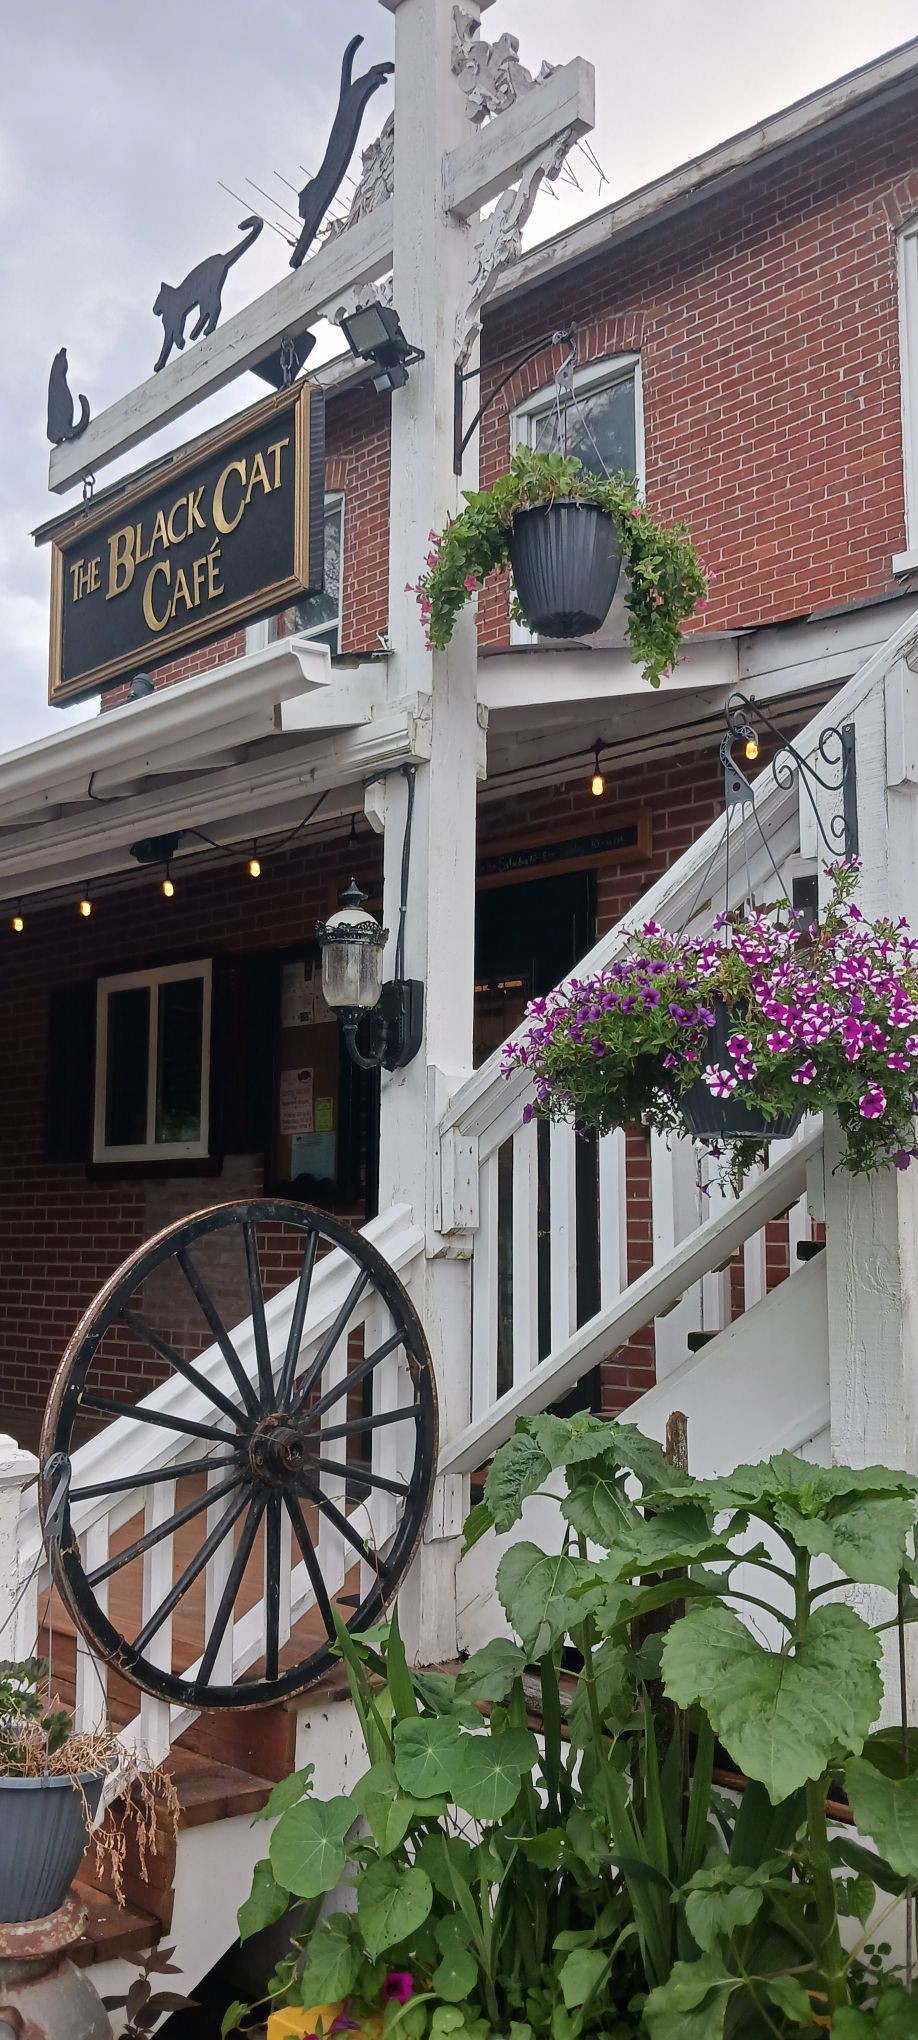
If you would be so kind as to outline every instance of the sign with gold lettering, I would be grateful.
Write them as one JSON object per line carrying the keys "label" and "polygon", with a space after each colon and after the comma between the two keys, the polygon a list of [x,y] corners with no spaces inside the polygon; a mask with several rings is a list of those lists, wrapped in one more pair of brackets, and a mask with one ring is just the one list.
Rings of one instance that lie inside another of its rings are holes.
{"label": "sign with gold lettering", "polygon": [[54,704],[89,694],[115,677],[170,660],[180,650],[224,634],[253,615],[266,616],[299,597],[320,592],[323,584],[324,422],[322,393],[313,385],[299,382],[251,410],[189,454],[95,508],[90,504],[53,538],[49,699]]}

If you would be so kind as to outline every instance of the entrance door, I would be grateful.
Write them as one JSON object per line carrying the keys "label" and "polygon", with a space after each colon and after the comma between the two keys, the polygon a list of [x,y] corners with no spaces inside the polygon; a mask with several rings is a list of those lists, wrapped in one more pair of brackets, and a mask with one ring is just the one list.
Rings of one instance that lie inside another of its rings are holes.
{"label": "entrance door", "polygon": [[[527,1002],[550,991],[579,961],[595,941],[595,874],[589,871],[543,877],[480,890],[476,902],[476,972],[474,1050],[476,1067],[496,1049],[523,1017]],[[577,1320],[580,1325],[599,1308],[597,1155],[595,1139],[589,1134],[577,1142],[576,1165],[577,1265]],[[498,1394],[512,1386],[512,1149],[509,1141],[500,1149],[498,1161]],[[542,1120],[537,1127],[538,1189],[537,1281],[538,1285],[538,1354],[543,1359],[550,1350],[550,1259],[549,1128]],[[597,1377],[589,1376],[561,1408],[596,1408]]]}

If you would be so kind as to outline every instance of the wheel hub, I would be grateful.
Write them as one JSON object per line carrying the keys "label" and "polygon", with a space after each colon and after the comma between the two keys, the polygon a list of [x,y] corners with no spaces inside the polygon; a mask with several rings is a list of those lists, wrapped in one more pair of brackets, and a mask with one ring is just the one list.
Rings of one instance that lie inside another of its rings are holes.
{"label": "wheel hub", "polygon": [[293,1482],[315,1463],[315,1448],[301,1428],[288,1412],[273,1412],[264,1417],[256,1426],[249,1441],[249,1461],[253,1478],[270,1487],[276,1487]]}

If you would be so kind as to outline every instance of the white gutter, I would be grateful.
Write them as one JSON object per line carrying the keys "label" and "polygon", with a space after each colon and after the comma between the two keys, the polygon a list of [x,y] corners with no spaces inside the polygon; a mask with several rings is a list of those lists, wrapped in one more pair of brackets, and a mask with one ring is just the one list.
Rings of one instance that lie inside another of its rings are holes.
{"label": "white gutter", "polygon": [[193,761],[232,742],[250,741],[279,731],[278,706],[286,700],[331,685],[332,676],[329,649],[304,639],[290,638],[53,734],[0,756],[0,827],[10,807],[54,807],[69,798],[85,799],[91,775],[96,775],[98,788],[103,772],[110,778],[113,768],[127,765],[133,778]]}

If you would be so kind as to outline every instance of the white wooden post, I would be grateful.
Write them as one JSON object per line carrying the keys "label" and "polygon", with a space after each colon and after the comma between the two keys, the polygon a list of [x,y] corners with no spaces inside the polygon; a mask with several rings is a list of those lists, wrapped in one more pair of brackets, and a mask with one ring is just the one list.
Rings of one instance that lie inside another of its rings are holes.
{"label": "white wooden post", "polygon": [[37,1634],[37,1582],[35,1564],[38,1554],[23,1553],[21,1549],[20,1518],[23,1492],[38,1475],[38,1461],[32,1453],[20,1448],[11,1436],[0,1433],[0,1659],[19,1659],[34,1654]]}

